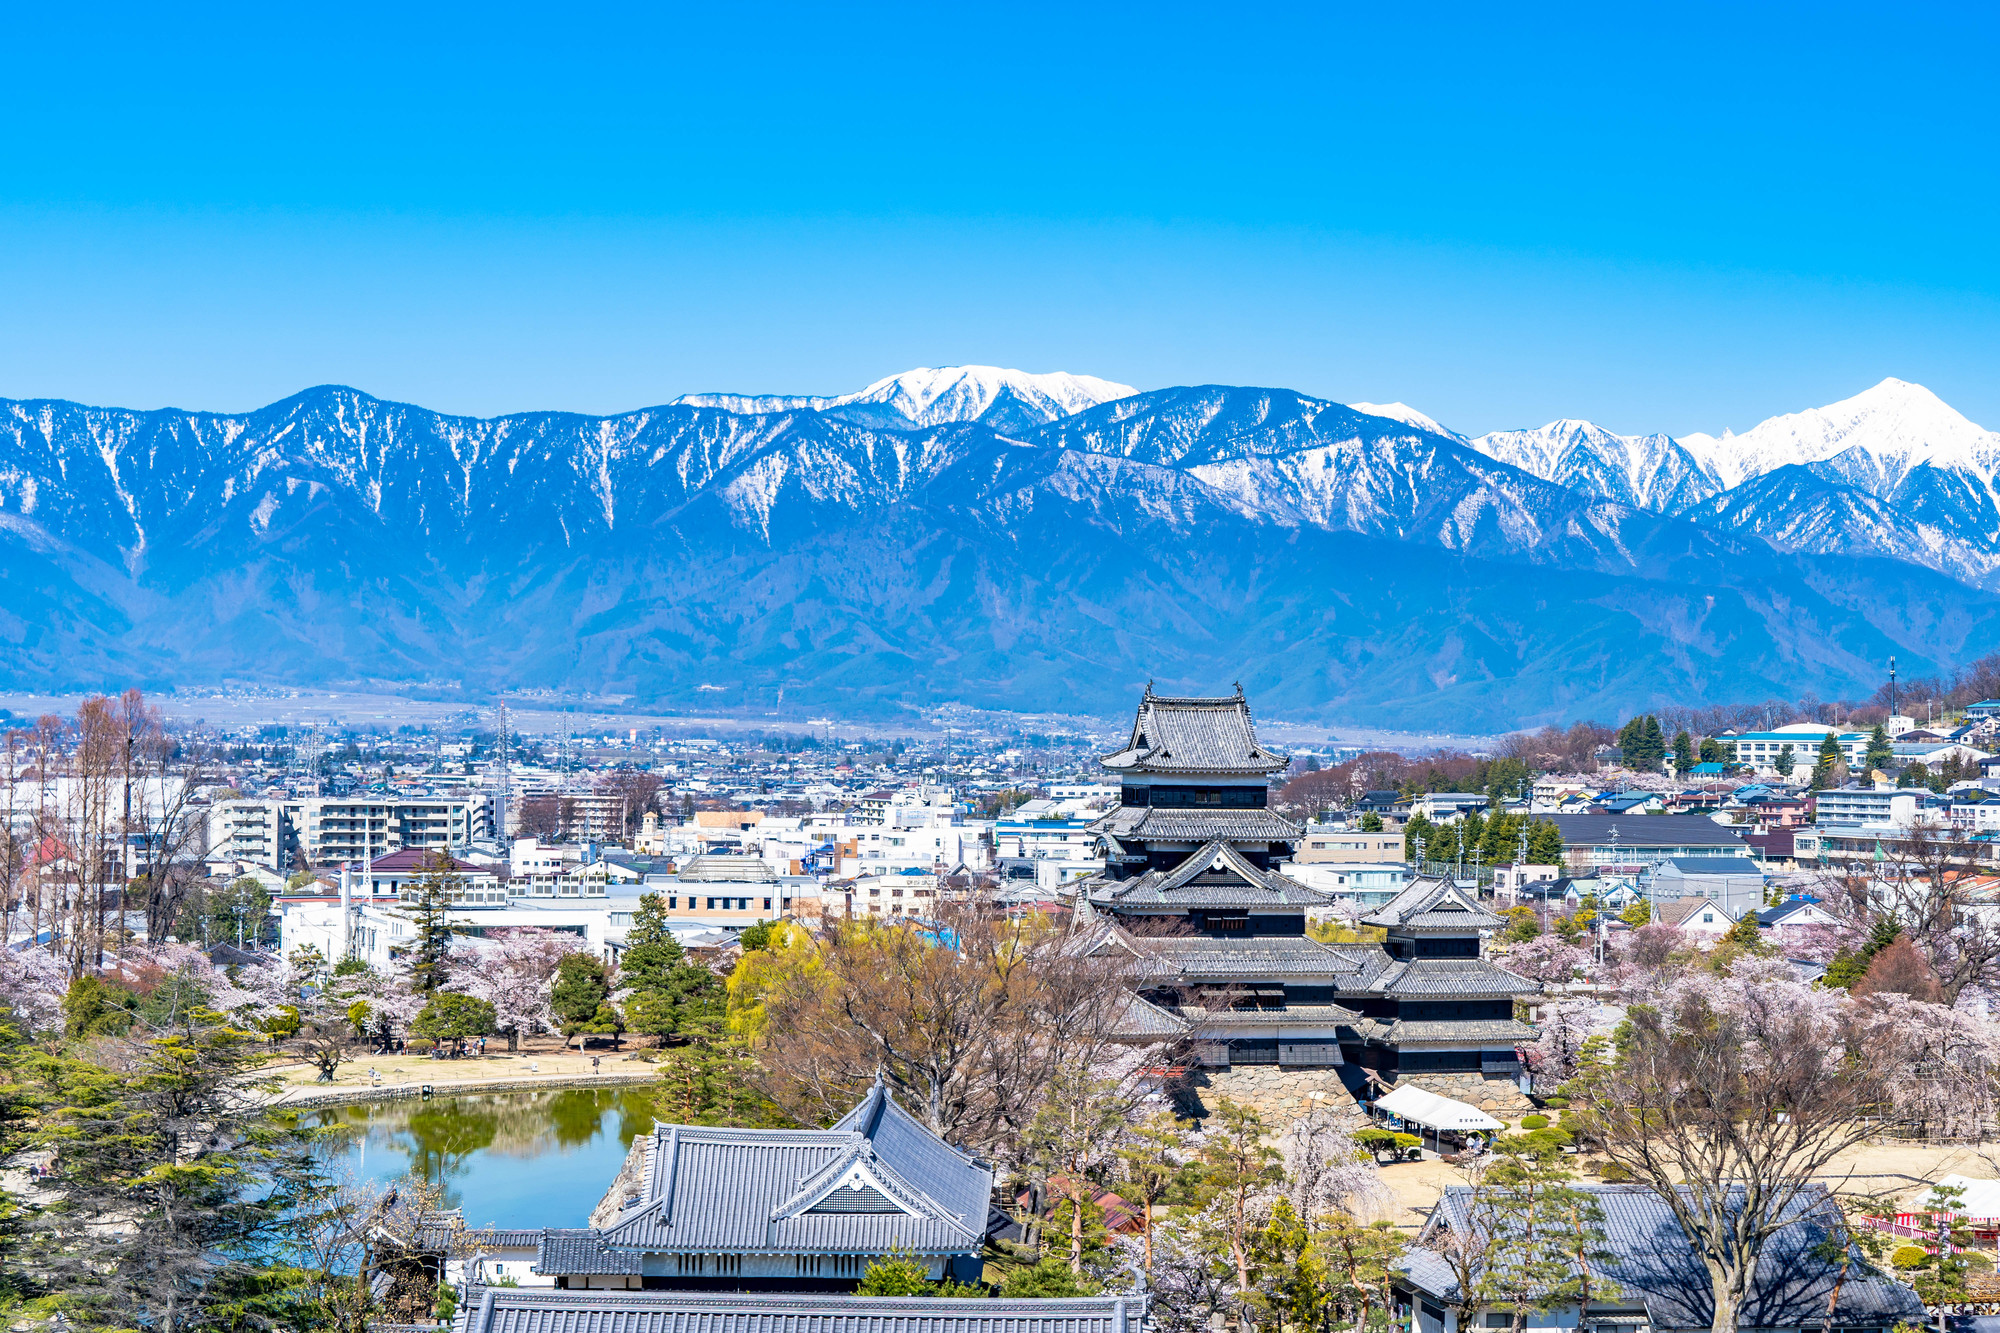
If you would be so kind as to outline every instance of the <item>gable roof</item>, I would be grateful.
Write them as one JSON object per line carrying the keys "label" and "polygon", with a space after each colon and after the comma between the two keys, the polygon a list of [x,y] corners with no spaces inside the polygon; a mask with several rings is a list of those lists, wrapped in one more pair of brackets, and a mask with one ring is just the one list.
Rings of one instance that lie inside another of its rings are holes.
{"label": "gable roof", "polygon": [[1496,928],[1503,924],[1502,920],[1449,880],[1441,877],[1420,877],[1413,880],[1389,902],[1361,919],[1363,923],[1392,929],[1461,930],[1468,932]]}
{"label": "gable roof", "polygon": [[1685,924],[1703,909],[1713,909],[1722,920],[1733,924],[1739,919],[1725,904],[1712,899],[1697,897],[1656,901],[1654,907],[1656,917],[1663,924],[1678,926]]}
{"label": "gable roof", "polygon": [[1113,1296],[1067,1299],[884,1297],[821,1294],[709,1293],[670,1291],[596,1291],[472,1286],[460,1308],[452,1333],[1139,1333],[1148,1307],[1145,1297]]}
{"label": "gable roof", "polygon": [[1678,876],[1741,876],[1762,878],[1763,871],[1750,856],[1685,856],[1668,858],[1662,863],[1661,872],[1670,867]]}
{"label": "gable roof", "polygon": [[975,1253],[983,1239],[992,1172],[943,1142],[900,1108],[879,1081],[857,1107],[828,1130],[757,1130],[657,1124],[647,1146],[641,1193],[599,1237],[603,1249],[651,1252],[793,1253],[882,1252],[900,1246],[919,1253]]}
{"label": "gable roof", "polygon": [[1217,839],[1206,843],[1169,871],[1154,871],[1123,881],[1099,881],[1089,892],[1091,903],[1114,909],[1137,910],[1143,909],[1182,910],[1213,907],[1257,909],[1279,908],[1300,911],[1309,906],[1325,906],[1328,897],[1277,872],[1258,867],[1231,843]]}
{"label": "gable roof", "polygon": [[1226,697],[1167,697],[1154,695],[1149,683],[1136,711],[1135,720],[1126,747],[1100,760],[1108,770],[1138,774],[1269,774],[1286,768],[1290,757],[1264,747],[1257,741],[1247,702],[1241,691]]}
{"label": "gable roof", "polygon": [[[1814,1249],[1839,1233],[1836,1205],[1823,1185],[1809,1185],[1780,1215],[1795,1220],[1770,1239],[1747,1292],[1738,1322],[1745,1328],[1817,1326],[1821,1324],[1886,1326],[1900,1320],[1921,1321],[1923,1307],[1913,1291],[1857,1262],[1842,1281],[1833,1319],[1827,1320],[1828,1302],[1840,1273],[1836,1262],[1814,1257]],[[1709,1329],[1713,1313],[1711,1279],[1665,1202],[1641,1186],[1586,1185],[1603,1210],[1609,1260],[1602,1260],[1602,1275],[1622,1287],[1631,1301],[1644,1303],[1654,1330]],[[1449,1186],[1420,1235],[1405,1277],[1434,1296],[1455,1301],[1455,1280],[1432,1246],[1440,1232],[1467,1226],[1472,1200],[1468,1186]]]}

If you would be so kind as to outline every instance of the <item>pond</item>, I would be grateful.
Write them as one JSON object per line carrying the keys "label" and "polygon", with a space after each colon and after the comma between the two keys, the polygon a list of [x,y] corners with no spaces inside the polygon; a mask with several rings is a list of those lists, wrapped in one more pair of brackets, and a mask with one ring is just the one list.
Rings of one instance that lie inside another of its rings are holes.
{"label": "pond", "polygon": [[303,1123],[342,1131],[330,1137],[326,1151],[358,1179],[387,1183],[411,1175],[444,1184],[446,1206],[462,1208],[467,1226],[508,1228],[581,1227],[616,1175],[635,1136],[653,1127],[657,1086],[573,1089],[546,1092],[475,1095],[330,1108],[305,1113]]}

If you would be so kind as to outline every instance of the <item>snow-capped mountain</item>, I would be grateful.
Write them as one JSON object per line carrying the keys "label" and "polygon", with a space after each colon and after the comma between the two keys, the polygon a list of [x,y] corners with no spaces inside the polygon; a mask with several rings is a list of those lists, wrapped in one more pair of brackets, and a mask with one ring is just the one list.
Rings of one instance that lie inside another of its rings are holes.
{"label": "snow-capped mountain", "polygon": [[1036,426],[1136,392],[1132,387],[1089,376],[1057,372],[1039,374],[988,366],[961,366],[944,368],[918,368],[874,382],[858,392],[828,397],[800,397],[721,394],[689,394],[675,400],[675,405],[713,407],[742,415],[876,407],[881,413],[843,413],[864,420],[923,426],[979,421],[1003,430]]}
{"label": "snow-capped mountain", "polygon": [[1614,434],[1588,421],[1561,419],[1535,429],[1494,432],[1469,441],[1477,451],[1559,485],[1654,512],[1674,513],[1715,493],[1721,486],[1709,468],[1675,440],[1663,434],[1628,436]]}
{"label": "snow-capped mountain", "polygon": [[2000,466],[2000,437],[1970,421],[1922,386],[1890,377],[1862,393],[1827,406],[1768,419],[1740,435],[1725,431],[1721,437],[1691,433],[1679,442],[1728,488],[1792,464],[1829,464],[1832,473],[1881,495],[1897,487],[1914,468],[1928,466],[1991,478]]}
{"label": "snow-capped mountain", "polygon": [[1400,402],[1381,404],[1357,402],[1348,405],[1355,411],[1396,421],[1433,433],[1463,440],[1463,436],[1447,429],[1423,412]]}
{"label": "snow-capped mountain", "polygon": [[132,412],[49,401],[0,403],[0,670],[20,688],[215,681],[462,681],[468,693],[523,686],[624,693],[666,707],[745,703],[860,709],[955,698],[990,706],[1109,711],[1149,676],[1195,690],[1238,679],[1287,713],[1459,730],[1596,714],[1677,698],[1844,692],[1888,654],[1940,669],[2000,645],[2000,599],[1910,562],[1789,552],[1727,514],[1692,523],[1549,481],[1427,426],[1279,389],[1202,386],[1135,393],[1089,381],[1042,386],[968,372],[896,377],[834,406],[739,410],[708,400],[599,418],[552,411],[485,420],[447,416],[329,386],[248,413]]}

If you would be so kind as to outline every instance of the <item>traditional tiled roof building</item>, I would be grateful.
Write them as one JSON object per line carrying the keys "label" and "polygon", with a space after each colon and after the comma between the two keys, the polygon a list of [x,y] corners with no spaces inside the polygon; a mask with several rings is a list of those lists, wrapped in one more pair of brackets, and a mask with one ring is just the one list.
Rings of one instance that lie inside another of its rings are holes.
{"label": "traditional tiled roof building", "polygon": [[1386,1083],[1405,1075],[1512,1075],[1518,1068],[1516,1046],[1536,1033],[1513,1017],[1514,998],[1539,991],[1539,986],[1481,959],[1482,935],[1502,922],[1467,893],[1444,879],[1421,878],[1362,921],[1386,932],[1383,943],[1323,944],[1307,934],[1307,911],[1331,900],[1272,868],[1291,855],[1300,827],[1268,807],[1270,780],[1289,760],[1259,743],[1245,697],[1168,698],[1146,690],[1126,745],[1101,761],[1121,778],[1121,804],[1093,827],[1103,841],[1107,869],[1083,886],[1088,907],[1106,926],[1100,949],[1127,952],[1136,996],[1126,1021],[1135,1040],[1179,1034],[1193,1041],[1207,1065],[1359,1066]]}
{"label": "traditional tiled roof building", "polygon": [[901,1109],[879,1081],[860,1105],[827,1130],[736,1129],[662,1123],[635,1143],[634,1156],[606,1204],[616,1217],[598,1228],[545,1231],[536,1268],[564,1288],[765,1291],[852,1291],[870,1262],[889,1251],[906,1252],[938,1278],[978,1281],[992,1193],[992,1169],[945,1143]]}

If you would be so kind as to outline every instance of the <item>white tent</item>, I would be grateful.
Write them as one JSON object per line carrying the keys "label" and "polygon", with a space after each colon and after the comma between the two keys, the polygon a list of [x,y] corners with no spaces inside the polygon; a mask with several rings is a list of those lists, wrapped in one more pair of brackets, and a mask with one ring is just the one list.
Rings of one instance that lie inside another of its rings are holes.
{"label": "white tent", "polygon": [[[1936,1184],[1943,1187],[1956,1187],[1964,1190],[1963,1202],[1959,1206],[1959,1215],[1971,1219],[1985,1219],[2000,1218],[2000,1181],[1973,1178],[1952,1173],[1939,1179]],[[1916,1195],[1917,1206],[1921,1207],[1930,1192],[1927,1188]]]}
{"label": "white tent", "polygon": [[1450,1132],[1496,1131],[1505,1128],[1504,1124],[1472,1105],[1436,1094],[1412,1085],[1403,1085],[1373,1103],[1377,1109],[1435,1130]]}

